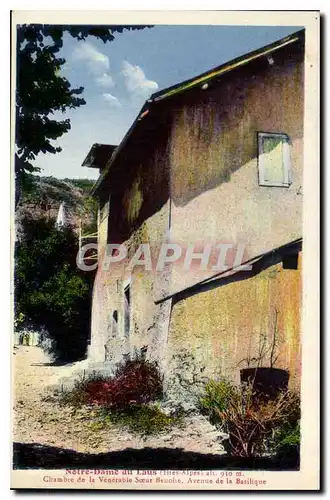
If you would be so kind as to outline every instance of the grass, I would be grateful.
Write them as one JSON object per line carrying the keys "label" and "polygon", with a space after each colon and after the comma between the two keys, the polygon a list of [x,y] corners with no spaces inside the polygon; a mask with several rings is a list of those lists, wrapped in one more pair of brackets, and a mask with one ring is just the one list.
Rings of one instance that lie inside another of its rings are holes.
{"label": "grass", "polygon": [[174,426],[179,426],[182,420],[182,416],[168,416],[161,410],[157,404],[150,404],[146,405],[131,405],[123,410],[112,410],[105,408],[101,408],[96,411],[96,419],[91,425],[96,430],[112,425],[122,428],[124,428],[133,433],[143,437],[160,434],[168,431]]}

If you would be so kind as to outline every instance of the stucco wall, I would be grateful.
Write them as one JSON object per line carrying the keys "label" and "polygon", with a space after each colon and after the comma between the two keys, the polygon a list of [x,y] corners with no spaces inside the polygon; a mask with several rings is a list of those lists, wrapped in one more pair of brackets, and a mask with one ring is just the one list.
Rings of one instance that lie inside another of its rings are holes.
{"label": "stucco wall", "polygon": [[[198,389],[198,383],[209,377],[214,378],[227,377],[239,383],[240,369],[251,367],[274,367],[288,370],[290,374],[289,384],[292,388],[299,389],[301,352],[300,354],[301,273],[302,259],[300,253],[298,270],[283,269],[281,262],[271,265],[254,276],[247,279],[230,282],[221,286],[220,281],[207,291],[203,291],[177,301],[172,308],[171,319],[167,350],[167,370],[168,376],[167,385],[169,393],[177,392],[178,379],[183,379],[183,386],[193,391]],[[184,372],[184,362],[190,367]]]}
{"label": "stucco wall", "polygon": [[[303,54],[283,55],[274,53],[274,65],[269,65],[266,59],[262,70],[251,68],[228,75],[204,91],[200,89],[182,99],[175,108],[171,134],[170,160],[171,176],[171,240],[183,244],[220,242],[246,245],[246,259],[256,256],[294,240],[302,236],[303,130],[303,107],[304,103],[303,80]],[[288,187],[270,187],[260,186],[258,180],[258,152],[257,131],[287,133],[291,142],[290,149],[292,184]],[[172,274],[171,293],[175,292],[202,279],[198,273],[182,273],[177,267]]]}
{"label": "stucco wall", "polygon": [[[147,357],[161,361],[167,336],[171,302],[156,306],[154,299],[155,282],[153,273],[137,265],[131,273],[127,268],[127,262],[131,259],[141,243],[149,243],[152,249],[156,250],[165,238],[169,225],[168,173],[164,164],[165,158],[156,148],[150,151],[150,155],[145,151],[144,163],[137,156],[125,165],[125,175],[119,176],[114,174],[113,184],[110,201],[109,215],[99,226],[99,259],[93,294],[92,331],[89,358],[95,361],[109,361],[114,364],[122,360],[125,355],[134,355],[141,352],[141,348],[147,348]],[[112,266],[107,270],[103,268],[104,256],[107,243],[121,243],[125,245],[128,252],[125,266]],[[125,331],[125,287],[130,284],[130,332]],[[113,314],[116,310],[117,324],[114,329]],[[108,195],[104,189],[103,197]]]}
{"label": "stucco wall", "polygon": [[[208,242],[244,243],[247,251],[246,258],[257,256],[302,237],[303,107],[303,55],[299,51],[295,54],[279,53],[274,55],[274,65],[264,61],[224,76],[217,82],[211,82],[207,90],[197,89],[176,98],[162,109],[172,116],[169,128],[165,128],[160,103],[153,116],[151,109],[144,134],[139,129],[110,173],[108,192],[112,192],[109,217],[99,227],[101,245],[99,265],[94,290],[90,357],[98,361],[116,361],[147,346],[147,356],[160,362],[169,392],[178,392],[177,382],[186,378],[191,387],[210,376],[226,375],[238,380],[239,369],[247,366],[247,357],[255,358],[262,339],[271,340],[276,325],[279,338],[277,366],[290,371],[292,387],[298,385],[300,369],[300,270],[283,270],[281,263],[271,264],[256,275],[244,280],[235,280],[183,298],[156,302],[199,281],[201,277],[195,270],[187,272],[175,266],[167,279],[137,267],[131,276],[102,270],[102,253],[106,242],[126,243],[131,258],[140,243],[150,243],[155,249],[166,239],[183,244]],[[290,137],[292,185],[286,188],[258,186],[257,131],[286,133]],[[125,336],[124,319],[124,289],[130,279],[131,299],[130,334]],[[113,311],[118,313],[117,331],[113,331]]]}

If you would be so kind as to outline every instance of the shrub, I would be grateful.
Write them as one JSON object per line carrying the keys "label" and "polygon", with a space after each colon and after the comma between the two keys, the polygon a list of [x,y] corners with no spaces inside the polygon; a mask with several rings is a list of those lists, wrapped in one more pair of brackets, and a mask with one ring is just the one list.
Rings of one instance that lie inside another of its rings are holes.
{"label": "shrub", "polygon": [[300,427],[299,423],[293,423],[286,423],[282,426],[278,428],[275,434],[274,439],[274,446],[278,451],[283,452],[288,452],[292,450],[297,450],[300,445]]}
{"label": "shrub", "polygon": [[233,385],[228,381],[224,379],[220,381],[209,380],[205,387],[205,395],[201,399],[201,408],[209,413],[212,420],[216,422],[218,419],[218,413],[226,410],[230,401],[234,394],[235,389]]}
{"label": "shrub", "polygon": [[90,381],[86,386],[86,390],[88,402],[118,409],[124,408],[129,405],[144,404],[148,403],[160,397],[162,393],[162,385],[160,376],[157,367],[153,364],[149,362],[140,360],[129,360],[119,368],[114,378],[107,380],[102,379]]}
{"label": "shrub", "polygon": [[83,377],[77,381],[73,390],[62,395],[62,401],[71,404],[86,404],[99,405],[114,409],[123,409],[131,405],[142,405],[154,401],[162,396],[162,381],[157,366],[153,363],[140,359],[127,361],[119,367],[114,377],[110,378],[101,377],[96,374],[88,377]]}
{"label": "shrub", "polygon": [[108,380],[95,372],[87,376],[84,371],[75,381],[72,389],[67,389],[55,390],[54,393],[55,398],[58,398],[60,404],[68,405],[74,407],[79,407],[89,404],[89,397],[88,393],[86,389],[89,385],[95,381]]}
{"label": "shrub", "polygon": [[[211,420],[222,428],[228,435],[228,448],[231,455],[243,457],[259,456],[268,451],[277,451],[289,437],[288,429],[299,429],[300,409],[300,400],[297,394],[287,390],[281,392],[273,399],[267,398],[263,395],[255,391],[252,384],[244,384],[236,387],[227,381],[217,382],[210,382],[206,387],[205,395],[201,400],[202,408],[209,413]],[[296,439],[299,434],[295,430],[295,434],[291,434],[291,440]]]}
{"label": "shrub", "polygon": [[157,366],[153,363],[140,359],[126,361],[117,370],[115,376],[111,378],[101,376],[95,372],[89,376],[84,375],[77,379],[72,390],[59,392],[58,396],[61,404],[67,404],[75,408],[87,405],[97,406],[95,419],[91,423],[91,429],[96,430],[104,429],[108,425],[113,424],[127,428],[132,432],[144,436],[161,432],[168,430],[172,425],[181,421],[181,415],[171,416],[166,415],[159,407],[150,403],[162,396],[162,381]]}

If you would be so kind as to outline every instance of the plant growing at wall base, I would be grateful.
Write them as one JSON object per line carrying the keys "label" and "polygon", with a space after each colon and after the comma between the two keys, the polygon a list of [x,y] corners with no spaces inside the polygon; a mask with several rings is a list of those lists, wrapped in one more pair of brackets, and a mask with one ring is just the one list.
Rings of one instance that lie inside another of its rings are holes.
{"label": "plant growing at wall base", "polygon": [[212,422],[215,423],[218,421],[219,412],[225,411],[227,409],[231,399],[233,396],[235,391],[235,387],[228,381],[224,379],[219,381],[209,380],[205,386],[204,392],[204,396],[200,400],[200,405],[203,411],[208,413]]}
{"label": "plant growing at wall base", "polygon": [[99,430],[113,424],[127,429],[144,437],[148,435],[157,434],[166,431],[173,425],[181,422],[181,415],[166,415],[154,401],[162,397],[162,381],[156,364],[148,361],[139,356],[137,359],[127,360],[120,365],[113,377],[103,376],[95,372],[86,376],[85,374],[76,380],[74,387],[70,390],[63,390],[55,394],[61,404],[65,404],[75,408],[86,406],[92,407],[96,416],[91,425],[92,430]]}
{"label": "plant growing at wall base", "polygon": [[269,367],[274,368],[279,357],[279,348],[282,342],[283,344],[283,339],[280,334],[278,326],[278,310],[275,306],[274,313],[273,326],[273,330],[271,334],[271,338],[269,341],[268,335],[260,333],[258,340],[257,354],[254,356],[251,355],[252,348],[252,344],[253,340],[251,335],[250,337],[247,356],[238,362],[238,366],[245,363],[248,369],[253,365],[256,369],[262,366],[267,366],[269,363]]}
{"label": "plant growing at wall base", "polygon": [[282,391],[273,399],[265,398],[259,393],[254,390],[253,384],[249,383],[238,386],[223,381],[209,383],[206,387],[205,395],[201,400],[201,408],[210,415],[211,421],[220,427],[228,434],[228,450],[231,455],[242,457],[252,457],[259,456],[268,451],[277,451],[285,442],[285,436],[290,440],[288,430],[295,429],[295,433],[292,437],[296,446],[300,416],[300,399],[297,393],[289,391]]}
{"label": "plant growing at wall base", "polygon": [[152,402],[162,397],[162,380],[158,369],[155,363],[140,359],[127,360],[119,366],[113,377],[104,377],[95,373],[92,376],[84,377],[77,381],[73,390],[63,394],[62,400],[67,403],[96,405],[105,407],[114,410],[124,410],[131,406],[142,405]]}

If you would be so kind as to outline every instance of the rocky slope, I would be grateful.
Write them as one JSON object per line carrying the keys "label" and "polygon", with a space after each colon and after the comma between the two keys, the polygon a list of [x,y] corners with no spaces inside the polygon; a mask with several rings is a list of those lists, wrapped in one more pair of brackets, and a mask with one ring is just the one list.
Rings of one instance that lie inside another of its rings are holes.
{"label": "rocky slope", "polygon": [[63,207],[67,224],[71,225],[77,232],[81,220],[83,231],[85,227],[89,232],[96,231],[96,227],[97,207],[96,202],[90,195],[90,191],[94,183],[94,180],[84,179],[59,179],[52,177],[42,177],[34,175],[30,175],[26,180],[22,189],[20,198],[16,209],[15,218],[16,230],[19,235],[21,228],[21,222],[24,217],[41,218],[53,219],[55,223],[61,203]]}

